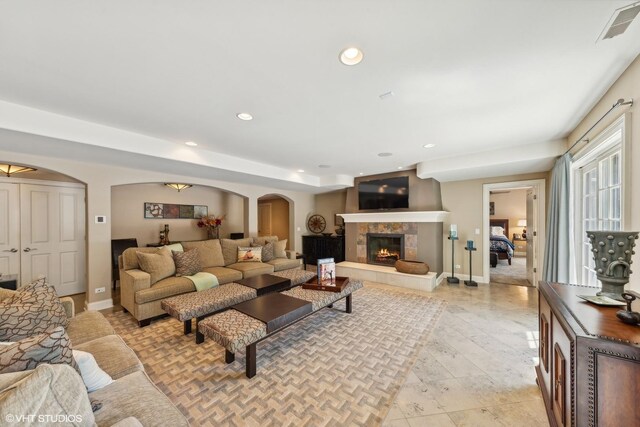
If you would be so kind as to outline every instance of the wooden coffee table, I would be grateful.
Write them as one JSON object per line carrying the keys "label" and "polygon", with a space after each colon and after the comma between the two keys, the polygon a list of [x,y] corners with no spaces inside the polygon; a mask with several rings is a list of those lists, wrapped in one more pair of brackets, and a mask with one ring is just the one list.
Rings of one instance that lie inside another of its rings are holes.
{"label": "wooden coffee table", "polygon": [[264,274],[252,277],[235,281],[235,283],[255,289],[257,293],[257,296],[259,296],[274,292],[280,292],[291,288],[291,280],[289,279],[269,274]]}
{"label": "wooden coffee table", "polygon": [[266,324],[268,334],[275,331],[291,324],[312,312],[312,306],[311,302],[285,295],[276,292],[261,296],[257,298],[234,305],[232,308],[251,317],[261,321]]}

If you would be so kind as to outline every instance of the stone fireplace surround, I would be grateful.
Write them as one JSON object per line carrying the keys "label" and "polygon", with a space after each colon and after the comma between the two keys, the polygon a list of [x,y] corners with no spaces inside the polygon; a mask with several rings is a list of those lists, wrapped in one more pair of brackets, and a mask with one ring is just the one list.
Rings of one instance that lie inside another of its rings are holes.
{"label": "stone fireplace surround", "polygon": [[410,260],[417,260],[417,252],[418,240],[417,223],[383,223],[374,222],[370,223],[358,223],[358,233],[356,245],[357,255],[357,262],[364,263],[368,263],[367,240],[367,234],[385,234],[404,235],[404,258]]}

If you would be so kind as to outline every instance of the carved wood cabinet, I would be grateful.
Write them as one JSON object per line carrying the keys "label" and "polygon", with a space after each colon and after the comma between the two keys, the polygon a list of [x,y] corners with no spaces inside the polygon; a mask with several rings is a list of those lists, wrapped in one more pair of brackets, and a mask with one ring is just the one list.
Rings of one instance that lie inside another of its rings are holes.
{"label": "carved wood cabinet", "polygon": [[576,295],[595,295],[599,288],[544,282],[539,283],[539,364],[535,369],[551,426],[640,426],[640,327],[627,325],[617,319],[616,312],[624,307],[601,307],[584,301]]}

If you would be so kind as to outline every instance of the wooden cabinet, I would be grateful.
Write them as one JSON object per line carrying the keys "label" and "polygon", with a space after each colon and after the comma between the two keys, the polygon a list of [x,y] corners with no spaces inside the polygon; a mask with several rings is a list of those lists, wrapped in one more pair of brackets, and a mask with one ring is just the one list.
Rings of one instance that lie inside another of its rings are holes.
{"label": "wooden cabinet", "polygon": [[595,295],[599,288],[540,282],[539,291],[539,364],[535,369],[551,426],[623,426],[640,425],[640,406],[636,403],[640,392],[640,327],[627,325],[617,319],[616,313],[621,307],[601,307],[583,301],[576,295]]}
{"label": "wooden cabinet", "polygon": [[303,252],[306,264],[317,264],[317,260],[323,258],[334,258],[336,263],[344,261],[345,257],[345,249],[344,236],[305,235],[307,236],[302,236],[303,248]]}

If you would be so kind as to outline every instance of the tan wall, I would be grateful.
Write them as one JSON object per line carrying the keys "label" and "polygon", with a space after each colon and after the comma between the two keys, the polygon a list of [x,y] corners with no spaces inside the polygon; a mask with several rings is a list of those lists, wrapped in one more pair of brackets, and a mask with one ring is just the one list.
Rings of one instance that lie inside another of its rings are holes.
{"label": "tan wall", "polygon": [[[244,232],[244,227],[238,229],[237,225],[233,224],[235,218],[244,218],[243,198],[211,187],[197,186],[178,192],[159,183],[137,184],[112,187],[111,229],[112,239],[136,237],[140,245],[159,242],[159,231],[164,228],[164,224],[168,224],[170,228],[169,239],[173,241],[204,240],[207,236],[206,230],[196,227],[197,219],[150,219],[144,218],[143,208],[144,202],[150,202],[208,206],[209,215],[226,215],[220,230],[220,237],[228,237],[230,231]],[[233,203],[233,199],[238,199],[239,203]]]}
{"label": "tan wall", "polygon": [[[484,232],[482,212],[483,184],[540,179],[547,179],[547,172],[542,173],[528,174],[471,180],[441,183],[441,188],[443,209],[450,212],[449,218],[444,224],[443,230],[444,260],[444,270],[448,272],[451,270],[451,244],[447,237],[450,224],[457,224],[459,240],[456,244],[455,263],[461,265],[460,269],[456,270],[456,275],[464,274],[469,275],[469,254],[464,249],[467,240],[474,240],[477,250],[473,255],[473,276],[482,276],[484,272],[483,258],[485,249],[488,245],[488,236],[484,236]],[[479,229],[481,234],[475,235],[475,229]],[[541,219],[546,222],[546,217]]]}
{"label": "tan wall", "polygon": [[315,195],[315,199],[316,213],[323,216],[325,219],[327,224],[325,232],[335,232],[336,225],[335,222],[335,214],[344,213],[346,212],[346,204],[347,190],[339,190],[337,191],[329,192]]}
{"label": "tan wall", "polygon": [[[271,235],[275,235],[278,236],[279,240],[289,239],[289,202],[281,198],[271,198],[273,199],[259,200],[257,204],[271,204]],[[287,248],[288,250],[291,242],[287,241]]]}
{"label": "tan wall", "polygon": [[513,239],[513,234],[515,233],[522,234],[524,227],[518,227],[517,224],[519,219],[526,219],[526,198],[527,190],[522,189],[520,190],[508,190],[508,193],[499,193],[490,195],[490,201],[495,203],[495,214],[489,217],[492,219],[509,219],[509,239]]}
{"label": "tan wall", "polygon": [[[640,127],[640,116],[637,105],[640,100],[640,55],[634,61],[571,133],[568,139],[568,144],[572,144],[607,111],[620,98],[637,100],[633,107],[620,107],[603,120],[594,130],[589,133],[588,137],[592,138],[612,123],[626,112],[631,112],[630,116],[631,142],[630,164],[634,165],[628,171],[627,181],[630,189],[629,195],[630,203],[629,209],[630,219],[624,223],[624,230],[640,231],[640,179]],[[640,271],[631,273],[630,288],[640,292]],[[640,255],[636,254],[634,258],[635,264],[640,263]]]}

